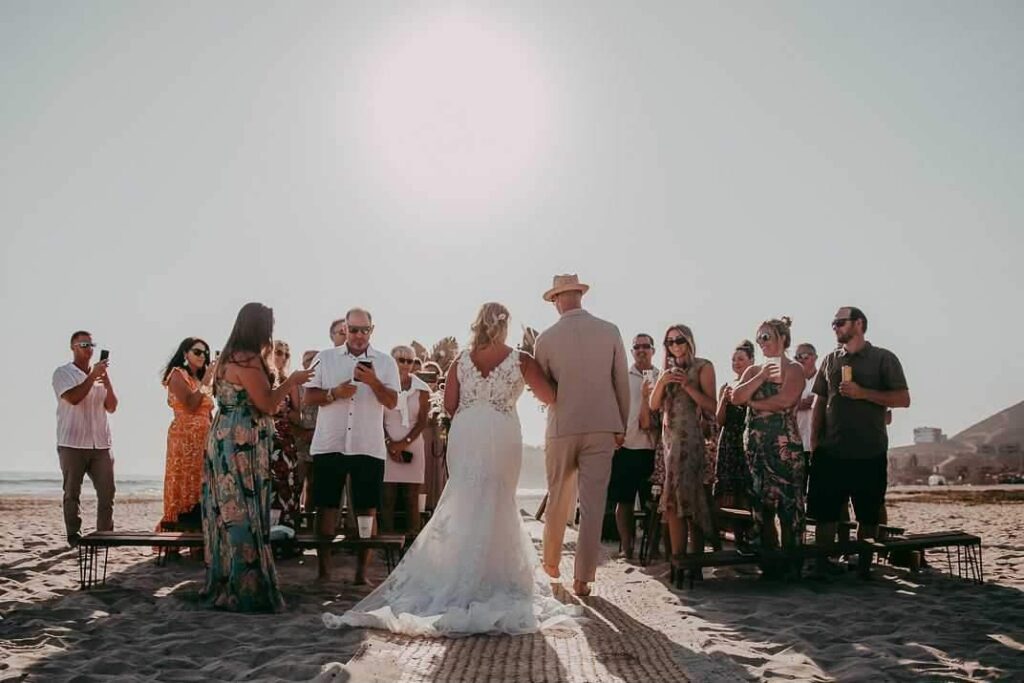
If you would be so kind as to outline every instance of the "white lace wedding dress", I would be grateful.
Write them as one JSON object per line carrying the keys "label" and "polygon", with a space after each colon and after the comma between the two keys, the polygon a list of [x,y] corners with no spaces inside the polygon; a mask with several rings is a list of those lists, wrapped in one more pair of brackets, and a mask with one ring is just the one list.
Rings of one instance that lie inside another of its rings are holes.
{"label": "white lace wedding dress", "polygon": [[323,614],[323,622],[332,629],[347,626],[377,628],[410,635],[455,637],[473,634],[522,634],[577,620],[582,611],[576,606],[564,605],[553,598],[547,576],[540,571],[536,552],[518,514],[515,496],[522,458],[521,428],[515,405],[524,388],[518,353],[514,351],[485,378],[464,352],[456,361],[460,390],[460,403],[451,425],[448,443],[449,481],[430,520],[394,572],[374,591],[344,615]]}

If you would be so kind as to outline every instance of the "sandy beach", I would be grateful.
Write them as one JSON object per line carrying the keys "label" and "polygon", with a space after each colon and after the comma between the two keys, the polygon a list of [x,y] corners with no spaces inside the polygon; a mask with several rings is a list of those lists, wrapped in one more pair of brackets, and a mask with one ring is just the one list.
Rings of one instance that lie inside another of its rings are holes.
{"label": "sandy beach", "polygon": [[[468,638],[455,641],[416,641],[357,630],[329,631],[318,618],[322,610],[343,611],[368,591],[350,584],[353,557],[342,557],[335,583],[316,585],[313,555],[281,562],[279,569],[288,611],[278,615],[241,615],[206,610],[197,603],[203,572],[201,563],[184,558],[159,568],[151,551],[130,548],[111,550],[107,586],[87,592],[78,589],[77,553],[64,544],[59,499],[0,498],[0,617],[0,680],[315,680],[490,681],[771,680],[1020,680],[1024,673],[1024,500],[1018,495],[972,497],[901,494],[890,504],[890,521],[916,531],[957,528],[983,536],[986,585],[972,585],[944,574],[945,558],[932,554],[933,568],[914,576],[901,569],[880,568],[874,582],[862,583],[851,573],[824,582],[772,583],[759,580],[752,570],[710,570],[694,590],[674,591],[665,584],[666,563],[643,567],[607,558],[593,596],[583,601],[590,619],[582,629],[514,638]],[[151,530],[160,516],[160,503],[150,498],[118,500],[115,515],[121,529]],[[84,516],[87,528],[94,512],[88,500]],[[566,554],[562,574],[570,573],[571,554]],[[541,525],[530,521],[530,531],[537,539]],[[384,569],[378,561],[374,577],[379,580]]]}

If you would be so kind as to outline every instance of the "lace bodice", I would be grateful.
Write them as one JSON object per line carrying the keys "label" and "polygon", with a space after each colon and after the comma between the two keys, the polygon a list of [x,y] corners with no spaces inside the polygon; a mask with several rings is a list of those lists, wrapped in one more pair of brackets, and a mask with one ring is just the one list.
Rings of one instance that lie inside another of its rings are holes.
{"label": "lace bodice", "polygon": [[468,352],[461,353],[457,361],[458,365],[457,372],[460,390],[459,412],[480,404],[490,405],[494,410],[504,414],[515,414],[516,404],[524,389],[524,381],[519,361],[519,353],[514,350],[485,377],[473,363]]}

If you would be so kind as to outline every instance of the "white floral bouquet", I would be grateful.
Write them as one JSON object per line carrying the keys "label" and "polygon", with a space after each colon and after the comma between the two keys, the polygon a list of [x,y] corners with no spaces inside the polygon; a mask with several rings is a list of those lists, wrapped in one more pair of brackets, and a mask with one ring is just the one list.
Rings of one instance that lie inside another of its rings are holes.
{"label": "white floral bouquet", "polygon": [[444,403],[444,392],[440,390],[431,393],[429,399],[428,415],[430,419],[436,426],[438,435],[442,442],[446,443],[451,423],[451,418],[446,409]]}

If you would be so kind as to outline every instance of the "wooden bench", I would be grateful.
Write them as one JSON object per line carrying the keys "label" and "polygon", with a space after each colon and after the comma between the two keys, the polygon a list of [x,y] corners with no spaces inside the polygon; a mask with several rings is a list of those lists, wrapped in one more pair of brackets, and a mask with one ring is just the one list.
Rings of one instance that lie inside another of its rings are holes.
{"label": "wooden bench", "polygon": [[[339,548],[357,551],[368,549],[373,549],[382,551],[388,573],[392,571],[404,553],[406,545],[406,536],[399,534],[382,534],[366,539],[340,534],[333,537],[329,542],[332,549]],[[318,549],[324,541],[314,533],[298,533],[294,538],[282,542],[292,544],[296,547],[304,550],[309,549]]]}
{"label": "wooden bench", "polygon": [[[134,532],[96,531],[83,536],[77,544],[81,589],[87,589],[97,584],[105,584],[109,551],[110,547],[152,547],[157,549],[157,564],[163,566],[166,562],[168,551],[173,548],[195,548],[204,546],[203,534],[196,532]],[[102,576],[100,576],[98,558],[100,549],[103,549]]]}
{"label": "wooden bench", "polygon": [[951,547],[956,549],[956,570],[955,575],[962,579],[980,584],[984,582],[981,537],[960,531],[941,531],[937,532],[891,536],[876,542],[880,550],[886,554],[903,551],[923,551],[929,549],[943,548],[946,552],[947,562],[950,575],[954,575]]}
{"label": "wooden bench", "polygon": [[[104,585],[106,580],[109,551],[110,547],[152,547],[157,549],[157,563],[160,567],[166,564],[168,551],[173,548],[200,548],[204,546],[203,534],[196,532],[104,532],[96,531],[82,537],[77,546],[81,588],[86,590],[96,585]],[[392,571],[404,552],[407,538],[403,535],[380,535],[367,539],[337,535],[328,541],[331,547],[356,550],[367,549],[377,549],[383,552],[388,574]],[[313,533],[298,533],[294,538],[273,543],[289,543],[301,549],[317,549],[323,541]],[[99,553],[103,549],[102,573],[100,569]]]}

